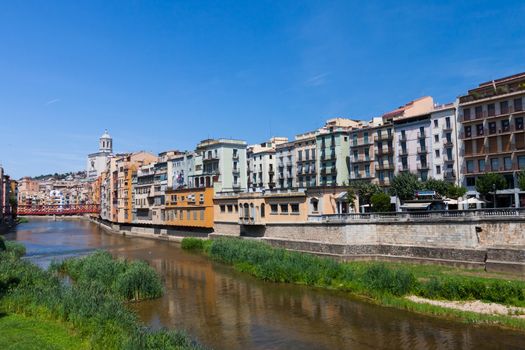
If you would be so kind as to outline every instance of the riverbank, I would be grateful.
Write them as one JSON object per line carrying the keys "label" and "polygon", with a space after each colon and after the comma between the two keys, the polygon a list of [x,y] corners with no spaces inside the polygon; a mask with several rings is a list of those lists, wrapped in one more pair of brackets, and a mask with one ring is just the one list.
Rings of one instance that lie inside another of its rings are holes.
{"label": "riverbank", "polygon": [[[100,252],[81,258],[74,258],[53,264],[48,270],[44,270],[21,258],[23,245],[6,241],[6,249],[0,252],[0,312],[9,318],[5,321],[21,322],[26,325],[33,324],[36,330],[42,330],[41,341],[57,342],[50,348],[59,348],[64,330],[76,334],[71,340],[76,340],[75,346],[70,348],[82,348],[86,343],[88,348],[101,349],[200,349],[201,347],[181,332],[162,329],[155,331],[150,330],[140,323],[135,313],[126,307],[127,303],[156,298],[162,294],[162,287],[160,279],[154,270],[144,262],[136,261],[114,260],[109,253]],[[12,333],[14,339],[33,336],[29,327],[22,327],[19,333]],[[65,274],[74,283],[64,283],[60,274]]]}
{"label": "riverbank", "polygon": [[424,303],[406,298],[413,295],[431,300],[452,301],[467,301],[480,300],[520,308],[525,307],[525,282],[516,276],[510,277],[506,275],[496,278],[497,274],[484,277],[483,271],[465,270],[448,267],[400,263],[354,262],[337,262],[333,260],[271,247],[265,243],[233,239],[219,239],[207,241],[187,238],[182,241],[182,248],[201,251],[214,260],[231,265],[239,271],[248,273],[263,280],[271,282],[302,284],[315,287],[337,290],[359,296],[380,305],[395,307],[423,314],[459,319],[465,322],[497,325],[514,329],[525,330],[525,320],[517,315],[482,314],[471,311],[464,311],[447,306]]}

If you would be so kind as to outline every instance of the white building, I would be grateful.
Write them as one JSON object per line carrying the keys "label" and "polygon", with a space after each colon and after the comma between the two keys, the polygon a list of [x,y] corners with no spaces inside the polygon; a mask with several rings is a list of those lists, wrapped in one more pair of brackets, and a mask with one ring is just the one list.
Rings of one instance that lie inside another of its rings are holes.
{"label": "white building", "polygon": [[87,180],[95,180],[105,170],[107,161],[113,154],[112,139],[107,130],[105,130],[104,134],[100,137],[99,142],[99,151],[88,155],[86,166]]}

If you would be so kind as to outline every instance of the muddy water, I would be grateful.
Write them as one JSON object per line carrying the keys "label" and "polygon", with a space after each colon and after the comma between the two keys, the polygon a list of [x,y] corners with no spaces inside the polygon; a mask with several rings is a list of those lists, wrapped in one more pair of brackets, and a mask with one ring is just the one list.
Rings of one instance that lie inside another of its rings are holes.
{"label": "muddy water", "polygon": [[165,283],[166,294],[161,298],[136,305],[135,309],[143,321],[153,327],[171,327],[183,329],[202,343],[216,349],[499,349],[525,349],[525,333],[514,332],[491,327],[482,327],[418,315],[398,310],[371,305],[351,298],[343,294],[298,286],[267,283],[236,272],[230,267],[214,263],[199,255],[183,251],[177,244],[136,238],[127,238],[105,233],[95,225],[84,221],[58,221],[34,220],[29,223],[19,225],[14,233],[9,234],[6,238],[19,240],[27,246],[28,258],[44,268],[54,259],[86,254],[96,249],[106,249],[117,256],[148,261],[160,272]]}

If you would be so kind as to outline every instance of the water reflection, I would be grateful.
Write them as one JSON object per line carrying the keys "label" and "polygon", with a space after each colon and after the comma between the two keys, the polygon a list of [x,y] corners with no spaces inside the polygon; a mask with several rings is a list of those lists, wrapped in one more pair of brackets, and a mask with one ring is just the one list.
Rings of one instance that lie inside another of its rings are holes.
{"label": "water reflection", "polygon": [[12,237],[27,244],[29,257],[42,266],[47,266],[52,259],[85,253],[100,248],[107,249],[115,255],[132,259],[143,259],[149,261],[163,276],[166,292],[162,298],[133,305],[143,321],[154,327],[173,327],[185,329],[202,343],[218,349],[491,349],[497,348],[514,349],[525,349],[525,334],[486,327],[477,327],[413,314],[360,302],[338,293],[297,286],[266,283],[236,272],[229,267],[212,262],[199,255],[182,251],[177,244],[141,239],[130,239],[101,232],[98,227],[87,222],[73,221],[35,221],[20,225]]}

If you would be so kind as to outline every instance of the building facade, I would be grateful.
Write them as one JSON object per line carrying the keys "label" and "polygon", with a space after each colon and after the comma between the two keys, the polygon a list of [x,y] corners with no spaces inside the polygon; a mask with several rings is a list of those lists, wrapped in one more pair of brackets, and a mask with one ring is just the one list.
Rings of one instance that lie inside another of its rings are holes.
{"label": "building facade", "polygon": [[113,141],[107,130],[105,130],[104,134],[100,137],[99,142],[99,151],[95,153],[89,154],[87,158],[86,169],[86,174],[88,180],[92,181],[99,177],[106,168],[107,161],[113,154]]}

